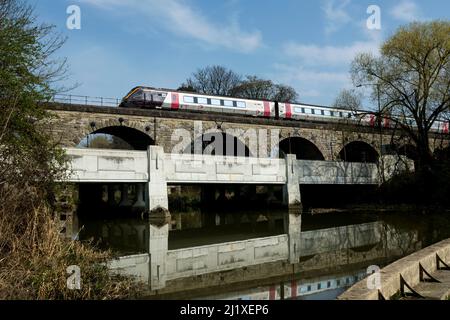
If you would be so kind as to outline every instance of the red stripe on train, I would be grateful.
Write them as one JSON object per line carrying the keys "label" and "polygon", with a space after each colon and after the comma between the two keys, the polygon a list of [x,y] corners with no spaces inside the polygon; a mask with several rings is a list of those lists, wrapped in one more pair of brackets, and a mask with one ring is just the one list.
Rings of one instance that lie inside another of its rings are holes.
{"label": "red stripe on train", "polygon": [[444,122],[443,133],[448,134],[449,132],[449,122],[445,123]]}
{"label": "red stripe on train", "polygon": [[172,93],[171,98],[172,100],[171,105],[171,109],[178,110],[179,108],[180,103],[179,102],[179,95],[175,93]]}
{"label": "red stripe on train", "polygon": [[293,280],[291,283],[291,298],[293,298],[297,297],[297,281]]}
{"label": "red stripe on train", "polygon": [[276,291],[275,286],[271,286],[269,290],[269,300],[275,300],[276,296]]}
{"label": "red stripe on train", "polygon": [[286,108],[286,117],[287,119],[291,119],[292,117],[292,107],[290,103],[287,103],[285,104]]}
{"label": "red stripe on train", "polygon": [[264,101],[264,115],[265,117],[269,117],[271,116],[270,107],[270,103],[265,101]]}

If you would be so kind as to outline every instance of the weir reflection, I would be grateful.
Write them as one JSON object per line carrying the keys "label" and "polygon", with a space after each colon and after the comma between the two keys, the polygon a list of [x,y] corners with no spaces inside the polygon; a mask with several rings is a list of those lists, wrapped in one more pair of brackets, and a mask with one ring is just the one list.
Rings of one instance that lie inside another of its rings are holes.
{"label": "weir reflection", "polygon": [[[370,214],[335,213],[331,214],[310,215],[302,214],[299,244],[299,263],[292,265],[286,262],[276,262],[268,268],[256,268],[244,280],[249,282],[242,285],[211,286],[215,289],[189,296],[210,299],[333,299],[352,284],[365,277],[365,270],[371,265],[383,266],[393,261],[450,236],[450,217],[446,215],[424,216],[411,213],[404,213],[384,215]],[[243,211],[199,210],[172,213],[168,243],[170,250],[259,238],[286,234],[287,210],[249,210]],[[113,250],[118,256],[148,252],[148,220],[144,217],[134,216],[131,212],[128,217],[100,218],[94,219],[90,214],[85,213],[80,216],[80,223],[83,227],[79,235],[80,240],[91,239],[101,247]]]}

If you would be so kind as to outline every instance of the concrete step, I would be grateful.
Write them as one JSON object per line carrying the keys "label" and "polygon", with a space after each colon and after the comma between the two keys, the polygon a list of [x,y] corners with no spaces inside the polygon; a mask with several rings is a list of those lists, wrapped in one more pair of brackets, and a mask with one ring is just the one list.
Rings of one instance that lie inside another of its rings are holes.
{"label": "concrete step", "polygon": [[447,299],[450,295],[450,270],[439,270],[430,274],[436,279],[440,281],[439,283],[435,282],[421,282],[413,289],[427,299],[439,300],[443,300]]}

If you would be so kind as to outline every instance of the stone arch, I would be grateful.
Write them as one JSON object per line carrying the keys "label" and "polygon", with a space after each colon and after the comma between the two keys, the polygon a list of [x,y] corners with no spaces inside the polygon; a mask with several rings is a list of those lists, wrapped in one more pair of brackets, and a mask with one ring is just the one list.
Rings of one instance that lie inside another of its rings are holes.
{"label": "stone arch", "polygon": [[296,154],[297,159],[304,160],[313,160],[324,161],[325,157],[319,148],[312,142],[307,139],[299,137],[289,137],[280,141],[279,148],[279,154],[282,159],[286,154]]}
{"label": "stone arch", "polygon": [[[225,132],[219,131],[213,132],[209,131],[204,133],[196,138],[191,144],[184,149],[184,153],[190,154],[199,153],[210,155],[223,155],[230,156],[251,157],[253,156],[248,146],[244,143],[237,137],[233,135],[228,134]],[[198,147],[195,148],[196,143]]]}
{"label": "stone arch", "polygon": [[136,150],[147,150],[149,145],[154,145],[155,141],[145,131],[138,129],[136,125],[118,125],[116,122],[106,121],[99,124],[92,122],[89,124],[90,130],[87,131],[85,135],[79,138],[79,144],[86,137],[97,134],[104,134],[119,138],[125,142],[129,145],[131,149]]}
{"label": "stone arch", "polygon": [[359,141],[354,141],[345,145],[339,153],[338,158],[343,161],[350,162],[377,163],[379,158],[379,154],[375,148],[367,142]]}

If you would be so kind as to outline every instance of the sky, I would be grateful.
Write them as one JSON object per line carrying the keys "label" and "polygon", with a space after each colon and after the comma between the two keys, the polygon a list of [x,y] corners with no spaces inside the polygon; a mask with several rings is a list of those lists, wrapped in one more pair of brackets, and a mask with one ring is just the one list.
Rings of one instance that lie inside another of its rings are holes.
{"label": "sky", "polygon": [[[430,0],[426,1],[410,0],[302,0],[225,0],[221,1],[189,0],[27,0],[33,6],[39,21],[54,24],[57,31],[67,37],[67,41],[56,55],[68,58],[70,74],[64,85],[68,87],[78,85],[69,93],[89,96],[121,98],[134,86],[140,85],[177,89],[196,69],[211,65],[222,65],[244,75],[255,75],[294,87],[298,93],[300,102],[321,105],[331,105],[340,91],[345,88],[353,88],[349,72],[351,62],[358,52],[369,52],[377,56],[381,44],[401,26],[414,21],[427,21],[435,19],[450,19],[450,0]],[[70,5],[76,5],[80,8],[79,28],[73,28],[75,21]],[[376,19],[376,12],[371,5],[378,6],[380,19]]]}

